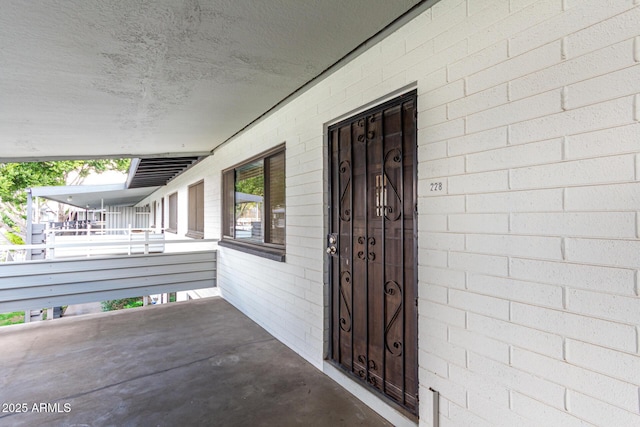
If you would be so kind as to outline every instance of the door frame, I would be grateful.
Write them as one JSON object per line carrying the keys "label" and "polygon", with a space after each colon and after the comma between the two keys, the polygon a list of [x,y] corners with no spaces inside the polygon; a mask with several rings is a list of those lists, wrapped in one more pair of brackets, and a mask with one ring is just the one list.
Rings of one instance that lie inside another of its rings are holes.
{"label": "door frame", "polygon": [[373,110],[383,109],[397,104],[404,98],[414,97],[415,101],[415,141],[413,157],[412,186],[414,201],[413,241],[414,259],[414,296],[416,303],[415,320],[416,336],[415,340],[416,362],[413,368],[417,383],[416,410],[415,414],[386,395],[362,384],[354,378],[353,374],[331,359],[333,342],[332,333],[334,327],[333,322],[332,287],[333,269],[331,256],[325,253],[324,258],[324,300],[325,326],[324,330],[325,344],[323,360],[348,380],[358,385],[372,395],[377,397],[402,415],[414,421],[418,420],[419,408],[419,321],[419,308],[417,303],[419,294],[418,277],[418,146],[418,98],[417,87],[415,83],[406,86],[376,100],[344,114],[324,124],[323,129],[323,152],[325,156],[324,172],[325,176],[324,203],[326,210],[324,217],[324,245],[326,249],[328,236],[331,231],[331,219],[334,212],[331,197],[332,180],[329,129],[336,125],[354,120],[369,113]]}

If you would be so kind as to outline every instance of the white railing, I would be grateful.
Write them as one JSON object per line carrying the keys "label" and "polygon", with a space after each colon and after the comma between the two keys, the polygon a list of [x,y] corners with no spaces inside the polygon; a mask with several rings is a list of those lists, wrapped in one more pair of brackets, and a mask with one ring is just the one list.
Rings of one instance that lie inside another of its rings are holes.
{"label": "white railing", "polygon": [[149,229],[139,229],[135,230],[130,228],[101,230],[92,235],[92,229],[90,228],[77,230],[79,234],[69,235],[66,230],[50,229],[46,230],[46,243],[54,246],[46,251],[46,259],[54,259],[63,257],[107,255],[160,253],[165,251],[164,240],[165,235]]}
{"label": "white railing", "polygon": [[[6,249],[3,246],[0,250],[0,263],[19,261],[24,261],[26,256],[26,249]],[[22,247],[23,245],[18,246]]]}
{"label": "white railing", "polygon": [[[22,245],[0,245],[0,313],[26,309],[25,321],[29,321],[32,309],[144,295],[165,294],[169,292],[189,291],[216,286],[216,252],[218,239],[176,239],[150,229],[98,229],[89,227],[85,229],[73,229],[73,236],[63,229],[49,229],[45,231],[46,243]],[[35,250],[42,255],[30,260],[28,254]]]}
{"label": "white railing", "polygon": [[[113,229],[89,228],[83,229],[73,229],[74,235],[67,235],[69,230],[59,229],[49,229],[45,231],[47,243],[23,245],[0,245],[0,262],[8,262],[23,261],[29,257],[25,256],[29,250],[45,250],[45,259],[55,259],[77,257],[89,257],[115,255],[128,255],[173,252],[188,250],[214,250],[219,239],[166,239],[164,233],[158,233],[151,229],[134,229],[130,228]],[[190,248],[178,250],[167,248],[167,245],[175,245],[190,244]]]}

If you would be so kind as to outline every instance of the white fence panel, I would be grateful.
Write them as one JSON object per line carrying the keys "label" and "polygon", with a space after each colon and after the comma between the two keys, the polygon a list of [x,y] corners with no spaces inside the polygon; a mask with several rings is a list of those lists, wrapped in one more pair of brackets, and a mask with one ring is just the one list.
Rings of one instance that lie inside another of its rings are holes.
{"label": "white fence panel", "polygon": [[216,287],[216,251],[200,251],[179,253],[139,255],[117,257],[65,259],[7,263],[0,264],[0,313],[23,310],[83,303],[205,288]]}

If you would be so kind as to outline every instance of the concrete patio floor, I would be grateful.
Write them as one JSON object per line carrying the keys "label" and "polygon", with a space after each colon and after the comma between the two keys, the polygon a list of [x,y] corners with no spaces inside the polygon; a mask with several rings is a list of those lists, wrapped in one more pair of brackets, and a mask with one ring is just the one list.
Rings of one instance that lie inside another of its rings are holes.
{"label": "concrete patio floor", "polygon": [[[61,426],[292,426],[384,426],[390,424],[221,298],[207,299],[55,320],[0,328],[0,402],[8,412],[0,412],[0,426],[54,425]],[[27,413],[16,413],[16,404],[26,406]]]}

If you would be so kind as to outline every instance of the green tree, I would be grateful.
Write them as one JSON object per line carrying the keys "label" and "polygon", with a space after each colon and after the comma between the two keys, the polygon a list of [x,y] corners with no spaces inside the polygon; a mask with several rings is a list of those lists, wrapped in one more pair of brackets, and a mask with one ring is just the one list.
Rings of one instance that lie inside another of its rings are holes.
{"label": "green tree", "polygon": [[264,192],[264,179],[263,175],[259,175],[253,177],[238,181],[235,186],[235,190],[242,193],[263,196]]}
{"label": "green tree", "polygon": [[[236,182],[235,187],[235,191],[241,193],[260,196],[264,196],[264,176],[261,174],[259,175],[244,179]],[[236,218],[240,218],[248,211],[255,208],[256,204],[255,202],[247,202],[245,203],[237,204],[235,208],[236,210]]]}
{"label": "green tree", "polygon": [[91,173],[100,173],[112,170],[125,172],[128,168],[130,163],[130,159],[101,159],[84,161],[80,160],[14,163],[0,163],[0,201],[3,214],[1,220],[0,227],[8,234],[17,235],[24,238],[26,215],[27,188],[41,186],[78,185]]}

